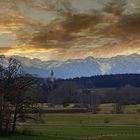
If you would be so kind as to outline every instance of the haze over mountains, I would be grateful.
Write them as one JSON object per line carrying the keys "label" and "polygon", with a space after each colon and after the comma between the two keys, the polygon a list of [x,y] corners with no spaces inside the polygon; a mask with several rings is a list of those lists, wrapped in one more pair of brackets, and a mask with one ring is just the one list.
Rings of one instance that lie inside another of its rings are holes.
{"label": "haze over mountains", "polygon": [[95,75],[112,74],[116,74],[135,73],[140,73],[140,55],[136,54],[131,54],[133,55],[123,56],[118,56],[110,58],[97,58],[91,57],[91,56],[84,59],[73,59],[65,61],[55,61],[57,60],[51,61],[42,61],[39,59],[31,59],[24,57],[16,56],[12,56],[14,57],[22,62],[23,66],[25,71],[32,74],[36,74],[42,77],[48,77],[50,74],[50,70],[54,70],[55,76],[57,78],[68,78],[81,77],[86,76],[86,77]]}

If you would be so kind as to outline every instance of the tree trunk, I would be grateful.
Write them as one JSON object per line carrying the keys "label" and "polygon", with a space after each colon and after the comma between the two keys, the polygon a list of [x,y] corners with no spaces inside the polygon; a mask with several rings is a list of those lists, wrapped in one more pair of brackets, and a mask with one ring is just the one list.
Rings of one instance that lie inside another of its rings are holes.
{"label": "tree trunk", "polygon": [[4,105],[3,100],[3,95],[4,94],[0,95],[1,96],[0,107],[0,129],[2,132],[3,124],[3,103]]}
{"label": "tree trunk", "polygon": [[6,135],[9,131],[9,127],[11,118],[11,114],[10,109],[8,113],[7,112],[7,117],[5,129],[5,130]]}
{"label": "tree trunk", "polygon": [[2,131],[2,125],[3,127],[2,123],[3,125],[2,121],[3,123],[2,111],[1,109],[0,116],[0,131]]}
{"label": "tree trunk", "polygon": [[15,132],[16,125],[17,117],[17,109],[18,111],[17,106],[16,104],[15,108],[13,121],[12,130],[13,135]]}

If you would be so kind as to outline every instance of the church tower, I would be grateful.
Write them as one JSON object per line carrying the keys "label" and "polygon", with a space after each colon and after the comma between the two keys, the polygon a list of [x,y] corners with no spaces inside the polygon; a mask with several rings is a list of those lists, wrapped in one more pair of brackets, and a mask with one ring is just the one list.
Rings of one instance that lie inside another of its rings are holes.
{"label": "church tower", "polygon": [[52,69],[50,72],[50,75],[48,79],[48,88],[50,91],[54,89],[56,85],[56,78],[54,76],[54,71]]}
{"label": "church tower", "polygon": [[53,70],[51,70],[51,75],[49,79],[51,83],[52,81],[52,83],[55,82],[55,79]]}
{"label": "church tower", "polygon": [[51,76],[55,75],[54,74],[52,69],[51,72]]}

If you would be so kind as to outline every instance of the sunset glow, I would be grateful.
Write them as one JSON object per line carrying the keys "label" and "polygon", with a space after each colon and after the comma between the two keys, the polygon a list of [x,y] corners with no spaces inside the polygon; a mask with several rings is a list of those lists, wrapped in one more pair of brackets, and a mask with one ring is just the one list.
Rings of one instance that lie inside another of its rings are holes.
{"label": "sunset glow", "polygon": [[126,55],[136,53],[140,54],[140,10],[140,0],[124,0],[126,1],[118,0],[113,2],[109,0],[42,0],[0,0],[0,53],[8,56],[15,55],[23,56],[33,58],[38,58],[42,60],[66,60],[72,58],[76,59],[80,58],[84,58],[89,56],[98,57],[105,57],[103,58],[113,57],[119,55]]}

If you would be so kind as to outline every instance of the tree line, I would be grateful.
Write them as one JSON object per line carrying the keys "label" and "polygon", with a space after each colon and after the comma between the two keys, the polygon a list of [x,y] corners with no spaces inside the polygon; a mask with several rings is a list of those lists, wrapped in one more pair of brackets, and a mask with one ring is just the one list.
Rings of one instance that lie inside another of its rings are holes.
{"label": "tree line", "polygon": [[64,80],[60,79],[60,81],[71,81],[75,82],[79,87],[84,89],[85,88],[117,88],[124,87],[126,85],[130,85],[136,87],[140,87],[140,74],[112,74],[108,75],[100,75],[88,77],[84,77],[69,79]]}
{"label": "tree line", "polygon": [[[81,85],[77,84],[81,82],[81,81],[76,82],[75,79],[73,80],[60,80],[56,81],[56,84],[52,90],[52,88],[50,89],[48,85],[50,84],[47,81],[43,83],[43,87],[42,87],[44,90],[43,98],[42,102],[46,102],[51,104],[52,105],[63,105],[64,107],[71,103],[77,104],[78,106],[76,107],[89,108],[92,112],[96,112],[100,104],[109,103],[113,103],[118,105],[115,107],[119,108],[122,105],[136,104],[140,104],[140,87],[136,87],[128,84],[124,85],[126,84],[116,87],[112,86],[107,88],[97,87],[96,86],[89,88],[88,86],[84,87],[85,85],[81,87]],[[114,80],[113,79],[112,77],[119,76],[117,75],[111,77],[111,78],[110,82]],[[119,75],[120,77],[122,76],[127,77],[127,75]],[[132,76],[128,75],[128,79]],[[106,77],[105,75],[105,79],[102,80],[108,79]],[[133,79],[134,77],[137,78],[135,76],[131,78]],[[88,78],[86,79],[91,79],[89,78]],[[121,80],[123,79],[121,78],[120,78]],[[86,81],[87,80],[83,81],[86,82]],[[106,76],[109,77],[111,76]],[[93,83],[95,82],[94,80]]]}

